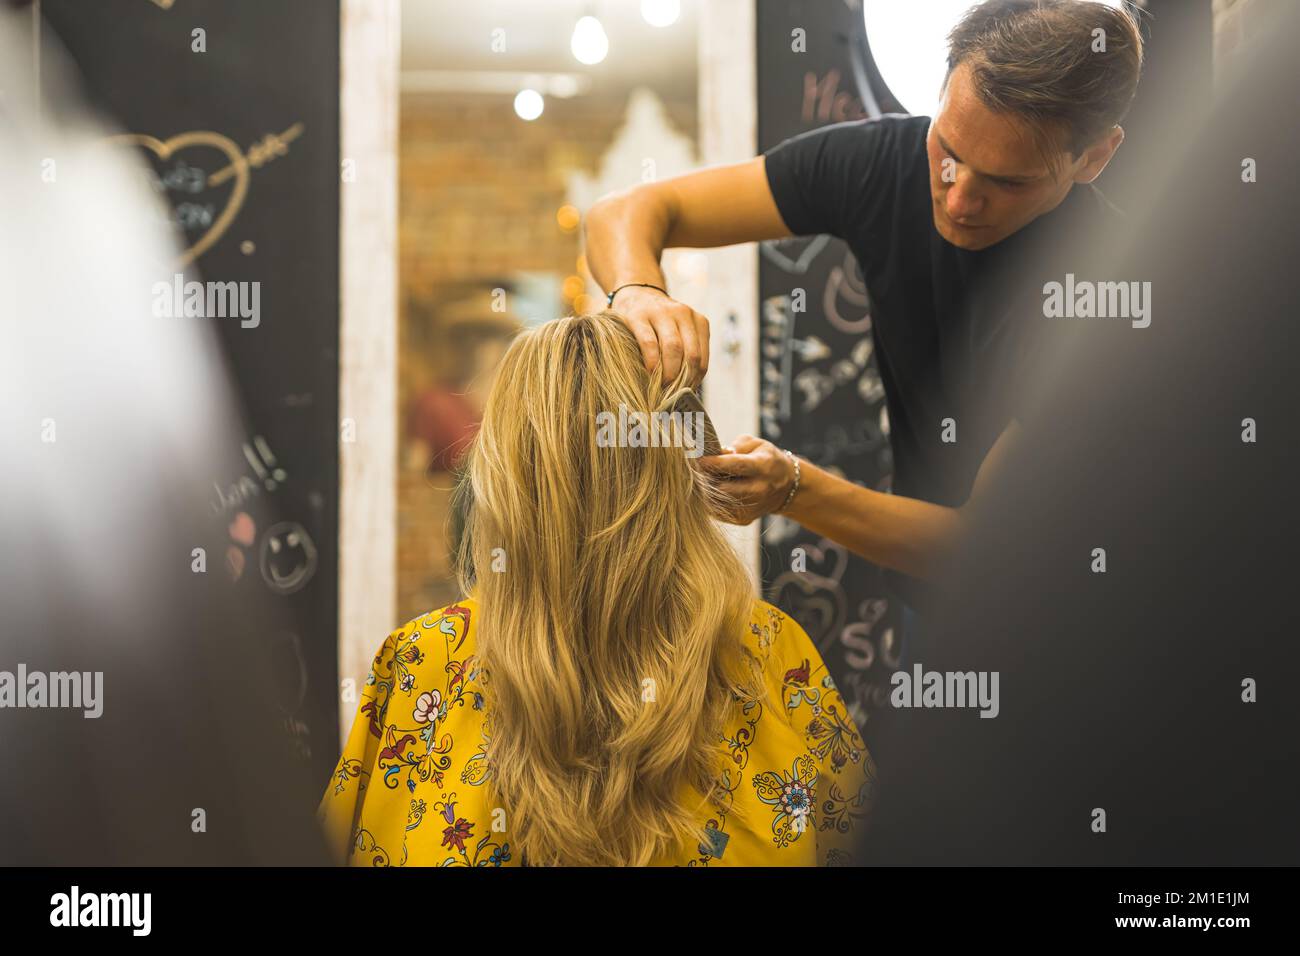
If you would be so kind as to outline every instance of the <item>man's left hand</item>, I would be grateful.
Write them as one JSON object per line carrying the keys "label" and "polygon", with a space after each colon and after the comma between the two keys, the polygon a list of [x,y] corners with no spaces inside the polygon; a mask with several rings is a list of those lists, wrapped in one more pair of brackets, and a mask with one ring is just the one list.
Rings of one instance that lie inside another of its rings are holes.
{"label": "man's left hand", "polygon": [[795,479],[795,466],[787,455],[770,442],[748,435],[740,435],[722,455],[701,458],[699,463],[702,468],[723,479],[718,486],[729,501],[729,506],[722,518],[732,524],[745,525],[762,516],[773,513],[783,506]]}

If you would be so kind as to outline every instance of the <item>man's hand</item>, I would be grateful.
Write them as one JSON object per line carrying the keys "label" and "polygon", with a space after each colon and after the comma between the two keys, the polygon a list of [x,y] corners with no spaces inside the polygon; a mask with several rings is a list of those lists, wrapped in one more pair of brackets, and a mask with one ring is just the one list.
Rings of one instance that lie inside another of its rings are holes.
{"label": "man's hand", "polygon": [[689,384],[693,387],[700,383],[708,369],[710,332],[708,320],[701,314],[655,289],[631,286],[618,292],[611,308],[636,336],[647,370],[660,369],[664,382],[673,381],[684,366],[690,369]]}
{"label": "man's hand", "polygon": [[729,506],[722,517],[731,524],[746,525],[761,516],[773,513],[784,505],[795,480],[795,466],[787,455],[770,442],[747,435],[741,435],[733,441],[729,453],[699,459],[700,466],[723,479],[719,487],[729,500]]}
{"label": "man's hand", "polygon": [[[608,292],[628,282],[652,282],[664,288],[660,263],[665,248],[715,248],[791,235],[779,213],[767,179],[764,155],[737,163],[709,167],[669,179],[640,184],[602,197],[583,216],[584,250],[592,277]],[[709,359],[709,332],[707,319],[686,306],[652,289],[631,287],[617,293],[610,309],[621,314],[637,338],[647,369],[660,369],[665,380],[673,380],[684,366],[691,370],[691,385],[698,384],[707,370]]]}

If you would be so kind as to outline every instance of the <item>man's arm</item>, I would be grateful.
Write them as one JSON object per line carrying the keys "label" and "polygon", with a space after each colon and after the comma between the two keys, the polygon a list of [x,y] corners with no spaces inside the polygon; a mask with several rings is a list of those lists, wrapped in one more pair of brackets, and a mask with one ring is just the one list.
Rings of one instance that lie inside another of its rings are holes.
{"label": "man's arm", "polygon": [[[788,509],[782,513],[809,530],[830,539],[878,565],[922,579],[930,577],[937,564],[957,546],[969,523],[970,511],[991,484],[1015,440],[1020,427],[1013,421],[997,440],[980,467],[967,503],[957,509],[864,488],[829,473],[802,459],[800,463],[800,485]],[[742,525],[781,507],[794,481],[794,467],[787,456],[771,443],[743,435],[733,443],[734,453],[701,460],[710,470],[730,478],[722,485],[737,503],[733,520]]]}
{"label": "man's arm", "polygon": [[[716,247],[791,235],[780,215],[768,185],[763,155],[742,163],[711,167],[656,183],[645,184],[603,197],[587,213],[584,224],[585,254],[594,279],[607,291],[632,282],[651,283],[666,288],[659,262],[664,249],[676,247]],[[652,289],[633,287],[620,291],[612,305],[636,336],[648,368],[661,367],[665,380],[673,379],[685,362],[693,371],[692,382],[698,382],[708,369],[709,329],[706,317]]]}

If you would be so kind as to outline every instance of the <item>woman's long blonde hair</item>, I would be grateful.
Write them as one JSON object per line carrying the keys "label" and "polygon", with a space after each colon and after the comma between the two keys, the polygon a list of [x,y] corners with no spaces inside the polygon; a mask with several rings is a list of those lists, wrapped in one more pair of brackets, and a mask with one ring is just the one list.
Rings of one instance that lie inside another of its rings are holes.
{"label": "woman's long blonde hair", "polygon": [[612,312],[561,318],[520,334],[502,360],[461,483],[466,519],[458,559],[462,587],[480,603],[474,631],[484,680],[491,787],[507,811],[511,841],[535,865],[646,865],[673,848],[707,846],[698,810],[720,791],[723,722],[739,701],[759,699],[763,693],[755,662],[742,645],[754,598],[745,568],[712,518],[721,505],[715,487],[679,447],[602,447],[597,438],[598,413],[663,411],[682,390],[684,378],[667,384],[645,370],[634,338]]}

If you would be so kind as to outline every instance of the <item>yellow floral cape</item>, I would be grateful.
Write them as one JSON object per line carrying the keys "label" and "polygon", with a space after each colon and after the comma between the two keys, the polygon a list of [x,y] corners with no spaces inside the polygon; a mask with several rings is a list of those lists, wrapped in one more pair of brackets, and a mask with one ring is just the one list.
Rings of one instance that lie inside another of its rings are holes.
{"label": "yellow floral cape", "polygon": [[[508,811],[493,798],[484,727],[486,703],[476,664],[474,636],[475,600],[465,600],[418,617],[389,635],[374,658],[348,738],[317,812],[327,837],[340,860],[359,866],[519,866],[521,854],[510,838]],[[852,865],[871,803],[877,771],[857,728],[812,641],[794,620],[767,603],[755,602],[744,642],[761,662],[769,693],[766,703],[739,703],[718,742],[727,766],[722,779],[723,797],[706,803],[701,815],[710,843],[680,848],[656,864],[693,866]]]}

